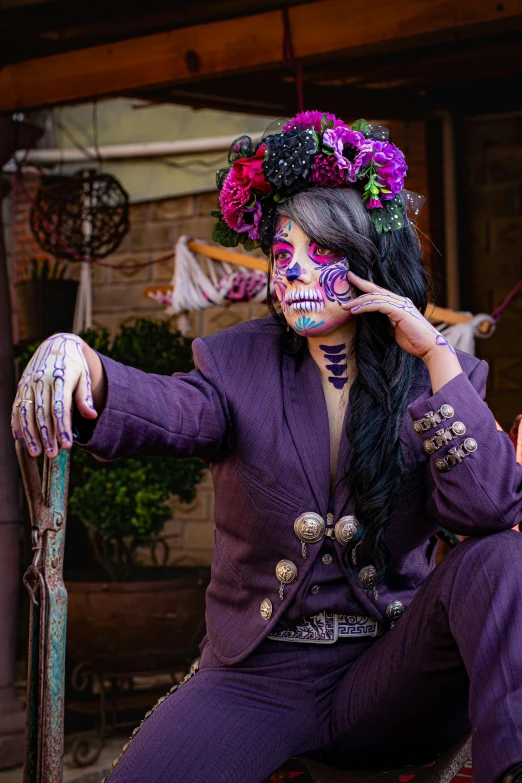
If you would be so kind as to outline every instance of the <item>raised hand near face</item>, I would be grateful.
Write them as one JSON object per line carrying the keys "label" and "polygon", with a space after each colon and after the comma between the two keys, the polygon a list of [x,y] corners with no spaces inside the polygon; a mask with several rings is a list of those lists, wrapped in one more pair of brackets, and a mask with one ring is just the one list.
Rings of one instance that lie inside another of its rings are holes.
{"label": "raised hand near face", "polygon": [[391,292],[349,271],[347,275],[348,279],[363,293],[345,304],[340,305],[346,310],[356,315],[363,315],[369,312],[380,312],[388,316],[393,327],[395,339],[399,346],[408,353],[418,357],[426,362],[434,356],[434,352],[440,350],[455,355],[455,351],[445,338],[439,333],[419,311],[410,299]]}
{"label": "raised hand near face", "polygon": [[89,419],[97,418],[93,397],[92,371],[94,366],[96,386],[98,390],[98,403],[104,400],[104,390],[99,390],[100,384],[104,386],[103,372],[100,359],[77,334],[55,334],[43,342],[32,357],[21,377],[12,411],[11,425],[14,439],[24,438],[30,454],[35,457],[44,449],[48,457],[56,457],[59,445],[69,449],[73,443],[71,413],[73,400],[82,416]]}

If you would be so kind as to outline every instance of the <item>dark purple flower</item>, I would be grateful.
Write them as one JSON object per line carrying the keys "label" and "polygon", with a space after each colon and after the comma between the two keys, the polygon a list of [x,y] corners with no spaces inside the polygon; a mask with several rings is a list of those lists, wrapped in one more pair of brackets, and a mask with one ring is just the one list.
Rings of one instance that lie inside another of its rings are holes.
{"label": "dark purple flower", "polygon": [[247,232],[249,238],[253,240],[260,240],[260,224],[262,216],[262,207],[260,201],[256,200],[254,205],[251,207],[245,207],[238,213],[237,230],[240,233]]}
{"label": "dark purple flower", "polygon": [[339,187],[347,184],[346,175],[344,170],[340,169],[335,155],[327,155],[322,153],[315,156],[312,166],[312,172],[309,182],[321,187]]}

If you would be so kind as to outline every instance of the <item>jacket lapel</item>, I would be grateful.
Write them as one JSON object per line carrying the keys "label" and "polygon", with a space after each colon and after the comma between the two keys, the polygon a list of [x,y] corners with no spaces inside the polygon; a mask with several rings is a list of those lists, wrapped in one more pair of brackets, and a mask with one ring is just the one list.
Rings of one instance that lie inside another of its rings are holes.
{"label": "jacket lapel", "polygon": [[285,416],[293,442],[302,465],[305,477],[312,490],[317,506],[317,510],[324,518],[327,511],[329,495],[329,472],[330,452],[328,415],[319,370],[308,351],[301,362],[291,356],[283,355],[283,392]]}

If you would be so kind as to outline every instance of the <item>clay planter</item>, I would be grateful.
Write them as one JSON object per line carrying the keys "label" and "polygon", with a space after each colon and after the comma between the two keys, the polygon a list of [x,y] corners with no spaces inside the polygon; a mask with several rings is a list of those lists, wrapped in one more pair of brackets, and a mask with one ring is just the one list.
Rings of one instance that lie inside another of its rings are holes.
{"label": "clay planter", "polygon": [[[204,597],[210,574],[210,568],[176,568],[174,576],[168,580],[115,583],[67,581],[68,601],[67,634],[67,657],[75,663],[88,662],[99,672],[123,675],[138,672],[184,669],[198,655],[198,646],[205,634]],[[168,569],[149,569],[160,572]]]}
{"label": "clay planter", "polygon": [[21,319],[25,327],[27,342],[41,341],[52,334],[59,332],[68,332],[72,330],[76,299],[78,286],[78,282],[71,280],[33,279],[16,283],[16,290]]}

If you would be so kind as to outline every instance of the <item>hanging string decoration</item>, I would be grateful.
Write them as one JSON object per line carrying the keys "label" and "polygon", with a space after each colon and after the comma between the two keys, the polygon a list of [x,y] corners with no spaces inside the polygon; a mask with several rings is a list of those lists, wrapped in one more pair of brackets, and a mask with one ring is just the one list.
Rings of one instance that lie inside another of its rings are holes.
{"label": "hanging string decoration", "polygon": [[201,264],[188,246],[189,237],[183,236],[177,241],[172,282],[172,290],[167,297],[150,295],[155,300],[167,305],[166,315],[179,315],[178,327],[184,334],[190,327],[186,312],[249,301],[266,302],[268,277],[266,272],[238,266],[234,267],[227,262],[215,261],[207,257]]}
{"label": "hanging string decoration", "polygon": [[32,231],[36,240],[42,249],[55,257],[76,261],[88,259],[93,261],[107,257],[116,250],[129,230],[129,200],[126,192],[114,176],[92,170],[82,170],[71,176],[53,176],[43,180],[32,205],[30,220]]}

